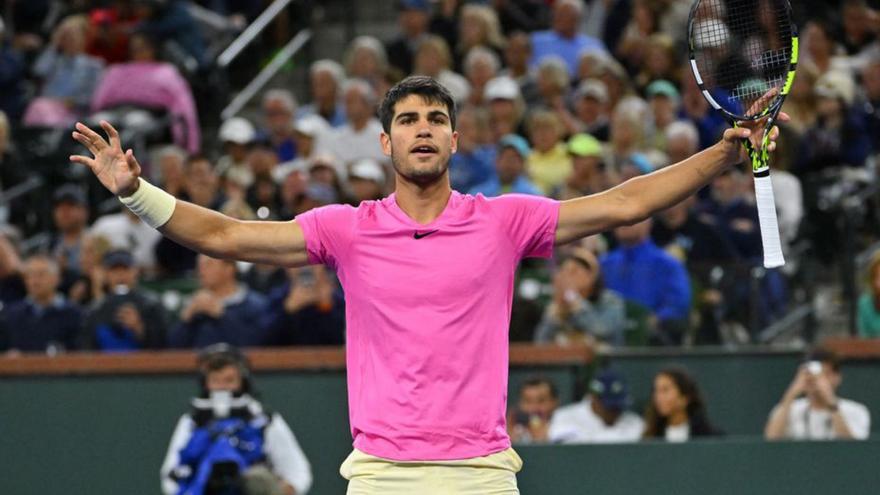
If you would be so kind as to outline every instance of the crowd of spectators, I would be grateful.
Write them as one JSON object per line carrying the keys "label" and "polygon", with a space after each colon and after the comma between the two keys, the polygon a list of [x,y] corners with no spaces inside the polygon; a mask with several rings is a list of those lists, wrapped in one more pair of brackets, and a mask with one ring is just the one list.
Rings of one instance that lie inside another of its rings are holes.
{"label": "crowd of spectators", "polygon": [[[82,1],[71,2],[39,23],[32,18],[44,1],[16,12],[14,32],[0,27],[0,182],[4,191],[26,180],[29,168],[13,131],[29,128],[68,128],[74,120],[104,116],[137,127],[138,115],[168,117],[165,139],[139,155],[149,179],[177,197],[241,219],[289,219],[316,206],[379,199],[392,190],[394,167],[380,149],[376,106],[389,86],[410,73],[434,76],[451,90],[458,106],[459,149],[450,162],[450,178],[456,191],[491,196],[508,193],[545,195],[562,200],[603,191],[627,179],[665,167],[715,143],[727,124],[704,100],[688,68],[685,34],[689,0],[498,2],[403,0],[396,3],[398,28],[385,39],[358,35],[337,59],[316,60],[310,66],[304,104],[291,88],[268,88],[253,115],[228,118],[215,130],[200,124],[200,117],[217,109],[200,107],[190,87],[210,62],[209,45],[184,0]],[[773,179],[785,251],[794,254],[788,269],[758,273],[762,252],[751,180],[746,168],[730,169],[697,195],[647,221],[595,236],[559,252],[553,264],[525,262],[516,281],[511,339],[537,342],[670,345],[756,341],[758,329],[782,316],[792,297],[800,242],[831,257],[839,240],[821,199],[831,170],[851,169],[850,180],[871,182],[880,145],[880,15],[864,0],[846,0],[838,7],[796,8],[802,34],[798,75],[784,109],[792,115],[773,161]],[[109,211],[95,184],[74,176],[67,184],[53,184],[49,242],[34,244],[25,225],[29,214],[14,202],[0,203],[0,350],[39,351],[82,348],[112,351],[168,347],[200,347],[220,341],[242,346],[344,343],[344,298],[334,274],[318,267],[290,270],[210,259],[166,239],[123,208]],[[860,327],[865,335],[877,335],[878,272],[875,260],[868,291],[860,301]],[[198,2],[241,24],[254,17],[257,2]]]}

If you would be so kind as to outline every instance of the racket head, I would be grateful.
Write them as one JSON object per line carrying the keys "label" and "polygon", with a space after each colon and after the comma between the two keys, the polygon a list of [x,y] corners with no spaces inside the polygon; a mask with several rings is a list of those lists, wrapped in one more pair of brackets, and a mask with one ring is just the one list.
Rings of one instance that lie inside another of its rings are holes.
{"label": "racket head", "polygon": [[691,69],[701,92],[712,107],[721,112],[731,121],[750,121],[777,114],[791,87],[796,70],[798,54],[798,33],[792,18],[792,10],[788,0],[698,0],[692,5],[688,23],[688,42]]}

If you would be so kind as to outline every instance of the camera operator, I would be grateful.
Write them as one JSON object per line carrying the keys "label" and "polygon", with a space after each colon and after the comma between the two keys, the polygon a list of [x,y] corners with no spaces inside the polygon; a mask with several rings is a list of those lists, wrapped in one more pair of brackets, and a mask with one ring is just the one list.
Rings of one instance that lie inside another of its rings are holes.
{"label": "camera operator", "polygon": [[765,428],[765,436],[768,440],[787,439],[810,440],[854,439],[863,440],[868,438],[870,427],[870,413],[864,405],[850,400],[839,398],[836,392],[842,381],[839,362],[835,355],[828,351],[820,349],[812,352],[804,364],[799,367],[797,374],[780,401],[771,413]]}
{"label": "camera operator", "polygon": [[307,492],[312,482],[311,468],[293,433],[280,414],[267,411],[255,397],[247,359],[237,348],[221,343],[206,347],[198,356],[201,391],[200,395],[191,401],[192,411],[181,417],[173,434],[160,474],[163,493],[167,495],[190,495],[214,493],[233,495],[301,495]]}

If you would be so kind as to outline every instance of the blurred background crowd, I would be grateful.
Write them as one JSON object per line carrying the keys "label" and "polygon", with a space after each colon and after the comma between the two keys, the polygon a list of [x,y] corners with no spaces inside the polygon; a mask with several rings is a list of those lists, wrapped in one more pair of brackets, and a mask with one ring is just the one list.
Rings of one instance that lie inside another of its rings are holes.
{"label": "blurred background crowd", "polygon": [[[450,164],[451,185],[458,191],[489,196],[516,192],[565,199],[595,193],[688,157],[716,142],[727,123],[702,98],[688,67],[686,41],[689,0],[404,0],[397,2],[298,2],[254,0],[34,0],[5,2],[0,37],[0,349],[9,352],[115,351],[200,347],[219,342],[243,346],[343,345],[344,297],[333,273],[319,266],[286,270],[201,257],[140,222],[66,156],[82,151],[70,137],[73,122],[106,119],[120,128],[124,145],[132,147],[150,179],[175,196],[242,219],[290,219],[313,207],[381,198],[393,189],[393,168],[379,146],[376,106],[390,86],[410,73],[436,77],[457,99],[459,147]],[[880,259],[875,254],[878,229],[876,167],[880,146],[880,14],[869,1],[849,0],[837,4],[804,1],[793,6],[801,34],[799,72],[784,108],[790,115],[771,166],[787,266],[765,271],[749,168],[730,169],[697,195],[645,222],[598,235],[561,250],[553,262],[526,260],[517,274],[510,340],[600,346],[807,343],[827,334],[880,335]]]}

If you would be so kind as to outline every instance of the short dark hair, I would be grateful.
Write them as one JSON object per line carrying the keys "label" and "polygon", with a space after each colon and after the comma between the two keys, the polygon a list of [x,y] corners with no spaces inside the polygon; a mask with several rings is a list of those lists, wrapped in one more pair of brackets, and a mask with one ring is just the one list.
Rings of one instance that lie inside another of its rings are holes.
{"label": "short dark hair", "polygon": [[456,129],[456,107],[454,99],[448,89],[432,78],[427,76],[411,76],[404,79],[391,88],[386,94],[380,107],[379,115],[384,131],[389,134],[395,110],[395,105],[401,100],[411,95],[420,95],[425,102],[445,105],[449,114],[452,130]]}
{"label": "short dark hair", "polygon": [[552,398],[558,400],[559,396],[558,390],[554,382],[545,376],[530,376],[519,385],[519,394],[521,395],[526,388],[535,387],[545,385],[548,387]]}
{"label": "short dark hair", "polygon": [[806,361],[817,361],[824,364],[828,364],[833,371],[838,372],[840,371],[840,360],[836,353],[827,348],[821,347],[816,347],[806,354]]}

